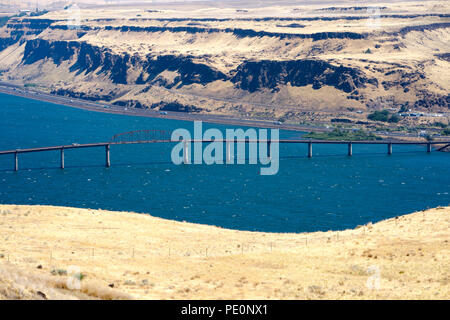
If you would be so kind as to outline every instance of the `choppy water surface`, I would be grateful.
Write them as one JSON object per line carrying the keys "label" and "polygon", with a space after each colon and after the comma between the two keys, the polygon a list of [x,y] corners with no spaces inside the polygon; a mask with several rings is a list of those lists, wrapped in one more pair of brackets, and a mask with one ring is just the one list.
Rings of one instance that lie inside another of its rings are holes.
{"label": "choppy water surface", "polygon": [[[259,175],[260,165],[173,165],[170,160],[171,145],[165,144],[111,146],[112,167],[104,168],[105,154],[103,148],[65,151],[66,170],[59,169],[59,152],[51,152],[19,155],[20,172],[13,172],[13,155],[0,155],[0,204],[42,204],[143,212],[156,216],[237,229],[279,232],[296,232],[347,228],[430,207],[450,204],[450,154],[434,152],[428,155],[422,146],[394,146],[394,155],[386,156],[386,146],[353,146],[354,157],[346,157],[346,145],[314,145],[314,158],[308,160],[306,145],[280,145],[280,170],[276,176],[263,176]],[[0,94],[0,150],[69,144],[107,141],[116,133],[142,129],[155,129],[172,130],[182,127],[192,130],[193,125],[189,122],[98,113]],[[299,133],[281,132],[281,138],[298,137]],[[205,129],[209,127],[226,128],[215,124],[204,124]]]}

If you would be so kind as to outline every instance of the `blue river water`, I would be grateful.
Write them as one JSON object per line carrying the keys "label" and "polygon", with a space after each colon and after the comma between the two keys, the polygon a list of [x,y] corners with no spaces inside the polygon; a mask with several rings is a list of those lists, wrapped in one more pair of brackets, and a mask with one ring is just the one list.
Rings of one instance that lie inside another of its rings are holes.
{"label": "blue river water", "polygon": [[[280,167],[278,175],[264,176],[259,175],[261,165],[173,165],[170,154],[173,144],[149,144],[111,146],[111,168],[105,168],[105,153],[104,148],[65,150],[66,170],[59,169],[60,157],[57,151],[19,155],[19,172],[13,172],[14,155],[0,155],[0,204],[34,204],[68,206],[85,208],[134,211],[164,218],[219,226],[226,228],[275,232],[296,232],[345,229],[395,216],[450,203],[450,154],[437,152],[427,154],[423,146],[394,146],[394,154],[388,157],[385,145],[353,145],[353,157],[346,157],[347,145],[314,145],[314,157],[308,160],[306,145],[280,145]],[[194,129],[191,122],[99,113],[0,94],[0,150],[107,141],[115,134],[134,130],[147,129],[173,130],[179,128]],[[280,132],[280,138],[299,137],[297,132]],[[226,125],[204,124],[204,129],[212,127],[223,129],[231,127]]]}

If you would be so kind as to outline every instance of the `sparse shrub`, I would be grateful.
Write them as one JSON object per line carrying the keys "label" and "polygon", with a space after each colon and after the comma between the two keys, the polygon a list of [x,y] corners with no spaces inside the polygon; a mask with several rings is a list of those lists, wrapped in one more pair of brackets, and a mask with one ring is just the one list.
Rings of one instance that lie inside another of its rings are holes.
{"label": "sparse shrub", "polygon": [[308,287],[310,288],[308,288],[311,293],[318,295],[324,295],[325,293],[325,292],[322,288],[322,287],[315,285],[311,286]]}
{"label": "sparse shrub", "polygon": [[409,109],[409,102],[407,102],[403,105],[402,105],[399,111],[400,113],[407,112]]}
{"label": "sparse shrub", "polygon": [[376,121],[380,121],[387,122],[389,119],[389,112],[386,110],[382,110],[384,111],[375,111],[367,116],[368,119],[371,120]]}
{"label": "sparse shrub", "polygon": [[396,114],[393,114],[388,120],[389,123],[398,123],[400,121],[400,117]]}
{"label": "sparse shrub", "polygon": [[442,129],[447,128],[447,124],[446,124],[442,122],[435,122],[433,125],[437,127],[444,128]]}
{"label": "sparse shrub", "polygon": [[[81,287],[80,292],[81,292],[89,296],[105,300],[113,300],[124,299],[128,300],[133,299],[133,297],[125,293],[116,290],[110,287],[106,286],[101,282],[97,280],[93,279],[88,279]],[[54,278],[53,282],[53,286],[57,288],[67,289],[70,290],[74,290],[68,287],[66,279],[62,278]]]}
{"label": "sparse shrub", "polygon": [[67,271],[63,269],[52,269],[51,272],[52,275],[58,275],[60,276],[67,275]]}
{"label": "sparse shrub", "polygon": [[73,275],[73,277],[80,281],[82,281],[86,276],[86,275],[80,272],[81,273],[77,273]]}
{"label": "sparse shrub", "polygon": [[383,122],[396,123],[400,121],[400,116],[399,118],[398,114],[393,114],[391,115],[388,110],[384,110],[382,111],[375,111],[367,116],[368,119],[374,121],[379,121]]}

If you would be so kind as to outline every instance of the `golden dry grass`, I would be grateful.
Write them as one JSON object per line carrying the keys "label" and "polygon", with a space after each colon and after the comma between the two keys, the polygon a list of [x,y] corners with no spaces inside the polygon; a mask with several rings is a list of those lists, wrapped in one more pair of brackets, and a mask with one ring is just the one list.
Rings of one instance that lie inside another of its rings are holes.
{"label": "golden dry grass", "polygon": [[[20,298],[33,299],[45,298],[50,299],[88,298],[115,299],[131,298],[146,299],[381,299],[450,299],[450,260],[449,256],[450,224],[450,207],[427,210],[345,231],[301,234],[281,234],[238,231],[161,219],[144,214],[58,207],[0,205],[0,297],[8,299]],[[87,277],[81,281],[81,290],[69,290],[66,275],[52,275],[51,270],[68,270],[75,265]],[[367,282],[378,269],[380,273],[379,288],[368,288]]]}

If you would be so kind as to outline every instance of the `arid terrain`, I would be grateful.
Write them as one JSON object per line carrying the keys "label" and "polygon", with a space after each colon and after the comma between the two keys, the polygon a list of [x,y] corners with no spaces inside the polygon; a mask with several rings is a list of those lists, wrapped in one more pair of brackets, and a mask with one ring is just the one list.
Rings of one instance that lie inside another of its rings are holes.
{"label": "arid terrain", "polygon": [[194,3],[150,4],[146,6],[106,5],[100,1],[98,7],[86,6],[82,1],[79,6],[71,6],[33,16],[12,17],[0,30],[0,81],[24,85],[29,88],[131,108],[149,108],[164,110],[235,115],[248,118],[281,119],[329,123],[331,119],[347,119],[355,124],[367,122],[367,112],[380,109],[407,110],[428,113],[429,117],[401,119],[403,126],[436,121],[448,122],[448,116],[433,118],[433,112],[449,113],[450,64],[450,4],[446,1],[419,1],[378,3],[372,6],[355,6],[354,2],[271,2],[267,1],[258,6],[244,3],[237,6],[235,2],[211,2],[209,6]]}
{"label": "arid terrain", "polygon": [[[290,130],[311,131],[309,138],[316,139],[313,134],[349,141],[358,136],[376,139],[404,139],[410,141],[440,141],[435,150],[448,146],[450,126],[450,1],[406,1],[372,2],[305,0],[218,1],[74,0],[0,1],[0,92],[95,111],[183,120],[201,120],[236,126],[263,126]],[[450,206],[425,210],[380,221],[372,221],[353,229],[305,233],[276,233],[241,231],[153,217],[151,212],[136,213],[39,205],[0,205],[0,299],[446,299],[450,299]],[[5,193],[14,188],[23,197],[27,176],[25,182],[3,179]],[[5,140],[5,151],[39,139],[24,138],[13,142]],[[34,131],[27,122],[10,127],[12,133]],[[66,127],[54,131],[45,129],[45,121],[38,121],[45,133],[59,135]],[[77,186],[71,183],[51,186],[69,192]],[[17,200],[6,197],[3,203],[25,203]],[[164,210],[167,202],[157,198]],[[85,142],[76,139],[72,147]],[[362,179],[357,172],[351,179]],[[12,119],[20,119],[24,111]]]}
{"label": "arid terrain", "polygon": [[[432,209],[361,226],[353,230],[296,234],[281,234],[237,231],[202,225],[165,220],[144,214],[58,207],[2,205],[0,209],[0,298],[11,299],[203,299],[450,299],[450,207]],[[80,290],[76,289],[73,275],[82,279]]]}

